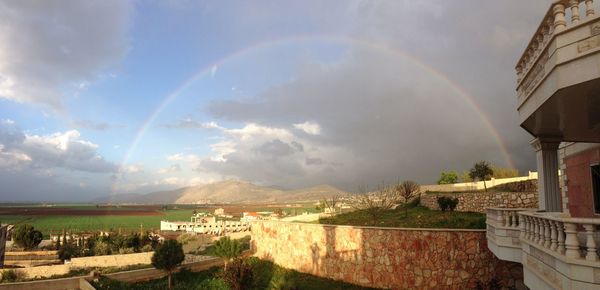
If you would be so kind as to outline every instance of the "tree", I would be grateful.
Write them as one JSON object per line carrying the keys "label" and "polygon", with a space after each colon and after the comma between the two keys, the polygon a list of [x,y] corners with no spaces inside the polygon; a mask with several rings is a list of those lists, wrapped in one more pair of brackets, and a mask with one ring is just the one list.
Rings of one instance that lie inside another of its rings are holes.
{"label": "tree", "polygon": [[470,176],[470,172],[468,170],[463,172],[460,175],[460,180],[465,183],[469,182],[473,182],[473,180]]}
{"label": "tree", "polygon": [[285,215],[282,209],[280,208],[276,209],[275,209],[273,213],[275,214],[277,218],[281,218]]}
{"label": "tree", "polygon": [[179,265],[184,261],[185,255],[181,244],[175,240],[167,240],[156,249],[151,259],[152,265],[157,269],[163,270],[167,273],[168,277],[168,288],[172,290],[172,285],[171,280],[172,274],[177,267]]}
{"label": "tree", "polygon": [[41,232],[34,229],[32,225],[27,224],[23,224],[16,227],[13,231],[12,237],[16,245],[22,247],[26,250],[30,250],[36,247],[42,242],[43,236]]}
{"label": "tree", "polygon": [[329,213],[335,213],[336,211],[336,207],[340,202],[341,196],[337,194],[334,195],[328,198],[324,197],[320,203],[324,209],[328,209],[329,211]]}
{"label": "tree", "polygon": [[441,174],[441,176],[437,183],[440,184],[449,184],[458,183],[459,178],[458,177],[458,173],[455,171],[442,171]]}
{"label": "tree", "polygon": [[224,267],[226,271],[230,261],[237,257],[241,254],[241,244],[236,240],[232,240],[227,236],[221,238],[215,243],[214,247],[214,251],[215,255],[223,259],[224,261]]}
{"label": "tree", "polygon": [[373,225],[377,224],[384,212],[392,208],[399,203],[400,198],[395,188],[388,186],[382,183],[375,192],[367,192],[365,187],[359,187],[359,194],[355,197],[351,203],[354,208],[358,210],[363,210],[371,217]]}
{"label": "tree", "polygon": [[396,185],[396,190],[403,199],[405,212],[405,217],[409,216],[408,215],[408,202],[419,194],[420,190],[420,185],[417,183],[413,181],[405,181]]}
{"label": "tree", "polygon": [[484,182],[484,186],[486,192],[487,191],[486,180],[488,178],[492,176],[493,175],[493,171],[488,162],[484,161],[480,161],[480,162],[475,163],[473,168],[470,169],[469,174],[470,177],[475,180],[480,180]]}
{"label": "tree", "polygon": [[508,178],[517,177],[519,176],[519,172],[517,169],[508,167],[499,167],[493,166],[491,167],[493,172],[492,176],[497,179],[504,178]]}

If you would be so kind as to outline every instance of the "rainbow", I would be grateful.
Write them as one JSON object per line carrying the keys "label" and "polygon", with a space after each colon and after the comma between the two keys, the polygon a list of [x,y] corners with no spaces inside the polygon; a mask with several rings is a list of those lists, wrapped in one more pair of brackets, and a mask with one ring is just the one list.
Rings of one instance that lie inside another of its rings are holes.
{"label": "rainbow", "polygon": [[[300,35],[263,41],[236,51],[204,67],[183,82],[174,90],[162,99],[162,100],[146,119],[138,131],[127,150],[121,163],[121,168],[124,168],[146,132],[163,110],[179,96],[183,92],[198,80],[211,75],[214,67],[219,67],[225,63],[259,50],[268,48],[279,45],[298,42],[317,41],[333,42],[357,45],[367,48],[409,61],[431,75],[442,81],[458,94],[474,111],[495,140],[506,162],[511,167],[515,167],[511,158],[506,145],[499,133],[481,107],[465,89],[437,69],[414,56],[404,51],[397,49],[386,44],[374,42],[370,40],[352,37],[329,35]],[[113,183],[113,194],[116,186]]]}

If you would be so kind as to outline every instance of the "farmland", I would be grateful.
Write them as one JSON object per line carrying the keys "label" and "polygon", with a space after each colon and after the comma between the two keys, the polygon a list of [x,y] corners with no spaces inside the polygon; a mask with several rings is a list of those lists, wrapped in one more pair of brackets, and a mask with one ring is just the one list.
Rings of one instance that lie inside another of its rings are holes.
{"label": "farmland", "polygon": [[52,233],[58,233],[64,230],[75,233],[80,232],[105,231],[111,230],[127,232],[145,230],[159,230],[161,220],[178,221],[189,221],[193,211],[212,213],[215,208],[223,207],[227,213],[239,217],[243,211],[271,211],[280,208],[289,213],[295,213],[299,214],[304,211],[314,212],[314,206],[307,204],[297,205],[293,207],[282,205],[212,205],[208,206],[192,205],[130,205],[126,206],[78,204],[43,205],[37,204],[2,204],[0,208],[0,223],[5,224],[12,224],[27,223],[32,225],[46,236]]}

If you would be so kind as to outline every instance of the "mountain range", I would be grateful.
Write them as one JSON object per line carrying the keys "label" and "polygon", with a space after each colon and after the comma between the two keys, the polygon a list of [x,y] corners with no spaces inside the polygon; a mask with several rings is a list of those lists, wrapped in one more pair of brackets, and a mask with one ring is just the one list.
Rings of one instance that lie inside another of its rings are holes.
{"label": "mountain range", "polygon": [[143,194],[120,194],[105,198],[95,200],[94,203],[122,203],[145,204],[195,204],[218,203],[264,203],[287,202],[314,201],[335,195],[346,195],[347,193],[332,186],[328,185],[322,185],[306,188],[291,190],[287,190],[275,187],[259,186],[246,181],[234,180],[227,180],[219,182],[179,188],[174,190],[160,191]]}

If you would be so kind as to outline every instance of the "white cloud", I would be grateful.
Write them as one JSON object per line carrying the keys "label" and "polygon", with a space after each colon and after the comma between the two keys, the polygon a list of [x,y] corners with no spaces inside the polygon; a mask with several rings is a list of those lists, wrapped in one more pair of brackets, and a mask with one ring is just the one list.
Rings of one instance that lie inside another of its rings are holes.
{"label": "white cloud", "polygon": [[175,164],[165,168],[159,169],[158,172],[160,174],[170,173],[179,172],[181,171],[181,167],[179,164]]}
{"label": "white cloud", "polygon": [[184,155],[180,153],[175,154],[169,155],[165,158],[169,161],[180,161],[184,159]]}
{"label": "white cloud", "polygon": [[183,129],[216,129],[220,130],[224,129],[224,128],[220,126],[215,122],[214,121],[208,122],[201,122],[191,119],[193,118],[188,117],[183,119],[182,119],[174,123],[163,125],[168,128]]}
{"label": "white cloud", "polygon": [[19,102],[28,102],[45,104],[57,109],[62,108],[62,100],[69,90],[77,91],[85,88],[89,80],[94,79],[97,73],[120,60],[128,51],[127,33],[129,28],[130,16],[133,7],[130,1],[113,0],[99,1],[0,1],[0,97]]}
{"label": "white cloud", "polygon": [[318,123],[310,122],[307,122],[309,121],[303,123],[293,124],[294,128],[301,130],[307,133],[308,134],[315,135],[319,135],[321,131],[321,128],[319,124]]}
{"label": "white cloud", "polygon": [[75,130],[44,135],[32,135],[24,133],[13,121],[5,121],[0,122],[0,152],[2,156],[1,162],[2,168],[8,164],[14,164],[18,163],[29,168],[36,169],[44,169],[61,168],[70,170],[90,172],[114,172],[116,169],[116,165],[105,160],[97,153],[98,145],[86,140],[82,140],[79,132]]}
{"label": "white cloud", "polygon": [[143,169],[141,165],[129,165],[122,168],[121,167],[121,172],[126,173],[132,174],[136,173],[140,173],[143,172]]}

